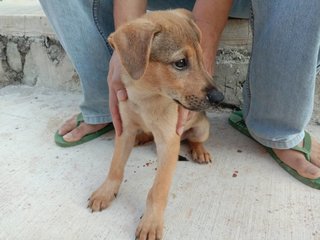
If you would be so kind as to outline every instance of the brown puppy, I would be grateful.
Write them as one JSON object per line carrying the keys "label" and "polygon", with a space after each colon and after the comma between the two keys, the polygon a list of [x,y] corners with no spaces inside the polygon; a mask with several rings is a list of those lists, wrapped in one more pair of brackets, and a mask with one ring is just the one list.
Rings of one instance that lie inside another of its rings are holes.
{"label": "brown puppy", "polygon": [[179,10],[161,11],[148,13],[142,17],[122,26],[110,36],[108,40],[120,57],[123,66],[121,77],[128,94],[128,101],[118,103],[122,121],[123,133],[115,139],[115,149],[109,172],[105,181],[92,195],[89,201],[89,207],[94,211],[99,211],[108,207],[117,194],[123,179],[125,165],[129,155],[135,143],[145,142],[154,138],[157,147],[158,161],[157,173],[153,185],[148,194],[146,209],[136,232],[137,239],[161,239],[163,228],[163,217],[169,191],[179,152],[181,139],[176,133],[176,128],[178,116],[178,103],[186,108],[197,112],[186,124],[183,138],[187,139],[190,145],[193,160],[200,163],[207,163],[211,161],[210,155],[203,146],[203,142],[207,140],[209,133],[209,123],[203,111],[213,105],[223,100],[223,95],[214,88],[211,78],[204,68],[200,45],[200,32],[195,24],[189,11],[178,9]]}

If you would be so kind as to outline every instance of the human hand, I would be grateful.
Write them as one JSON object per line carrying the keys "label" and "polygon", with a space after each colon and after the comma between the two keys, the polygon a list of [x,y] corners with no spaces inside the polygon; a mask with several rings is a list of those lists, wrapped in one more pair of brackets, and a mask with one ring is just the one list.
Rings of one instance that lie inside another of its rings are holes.
{"label": "human hand", "polygon": [[114,51],[109,63],[108,81],[109,93],[109,108],[112,116],[113,124],[114,125],[117,136],[120,136],[122,132],[122,123],[120,114],[119,109],[119,101],[126,101],[128,97],[127,98],[127,93],[125,87],[122,82],[120,76],[121,68],[121,64],[120,59],[117,53]]}
{"label": "human hand", "polygon": [[195,113],[179,105],[178,108],[178,119],[176,127],[176,133],[181,137],[184,131],[184,126],[185,128],[186,121],[190,120]]}

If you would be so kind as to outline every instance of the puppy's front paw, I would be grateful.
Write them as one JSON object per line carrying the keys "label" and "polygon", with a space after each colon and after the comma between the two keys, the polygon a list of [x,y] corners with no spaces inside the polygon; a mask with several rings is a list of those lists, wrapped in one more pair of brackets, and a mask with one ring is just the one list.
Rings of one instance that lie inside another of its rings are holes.
{"label": "puppy's front paw", "polygon": [[200,163],[201,164],[205,164],[210,163],[214,160],[213,159],[210,154],[205,148],[202,143],[196,143],[192,142],[194,143],[190,143],[192,159],[196,162]]}
{"label": "puppy's front paw", "polygon": [[156,214],[145,214],[142,218],[140,222],[136,231],[136,239],[141,240],[160,240],[162,239],[163,227],[163,218],[155,215]]}
{"label": "puppy's front paw", "polygon": [[90,198],[89,199],[88,208],[92,208],[92,212],[101,211],[106,208],[111,204],[112,200],[116,198],[118,190],[118,188],[117,188],[111,184],[104,183],[94,192],[92,194]]}

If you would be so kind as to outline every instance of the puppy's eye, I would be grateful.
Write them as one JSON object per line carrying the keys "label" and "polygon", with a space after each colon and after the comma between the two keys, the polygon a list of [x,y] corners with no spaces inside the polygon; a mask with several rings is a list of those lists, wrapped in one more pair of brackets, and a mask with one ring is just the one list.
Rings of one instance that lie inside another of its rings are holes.
{"label": "puppy's eye", "polygon": [[175,69],[180,70],[180,71],[186,69],[188,65],[187,61],[184,57],[184,59],[181,59],[175,62],[174,63],[173,65]]}

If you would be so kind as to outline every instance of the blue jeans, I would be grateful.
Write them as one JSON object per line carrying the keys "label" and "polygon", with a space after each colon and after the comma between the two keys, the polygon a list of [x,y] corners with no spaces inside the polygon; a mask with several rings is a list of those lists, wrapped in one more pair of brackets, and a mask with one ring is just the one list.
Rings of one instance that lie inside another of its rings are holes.
{"label": "blue jeans", "polygon": [[289,1],[276,1],[252,0],[252,12],[253,44],[247,80],[244,87],[244,101],[243,112],[247,126],[252,136],[260,143],[271,148],[286,149],[296,146],[304,137],[304,130],[312,115],[315,89],[316,74],[319,69],[320,59],[320,0],[304,1],[295,0]]}
{"label": "blue jeans", "polygon": [[[248,76],[244,89],[244,103],[243,110],[246,122],[252,136],[262,144],[274,148],[290,148],[298,144],[304,138],[304,130],[312,114],[316,74],[317,69],[320,63],[320,1],[316,0],[300,1],[302,0],[282,1],[244,0],[235,0],[229,16],[243,18],[251,18],[253,29],[253,40],[252,55],[249,67]],[[106,41],[108,35],[114,31],[113,22],[113,5],[111,0],[54,0],[39,0],[61,42],[79,74],[82,86],[84,99],[80,107],[86,123],[93,124],[111,122],[111,117],[108,107],[108,92],[107,81],[108,65],[112,52]],[[162,1],[150,0],[147,8],[151,10],[182,7],[192,10],[195,1],[174,0]]]}

